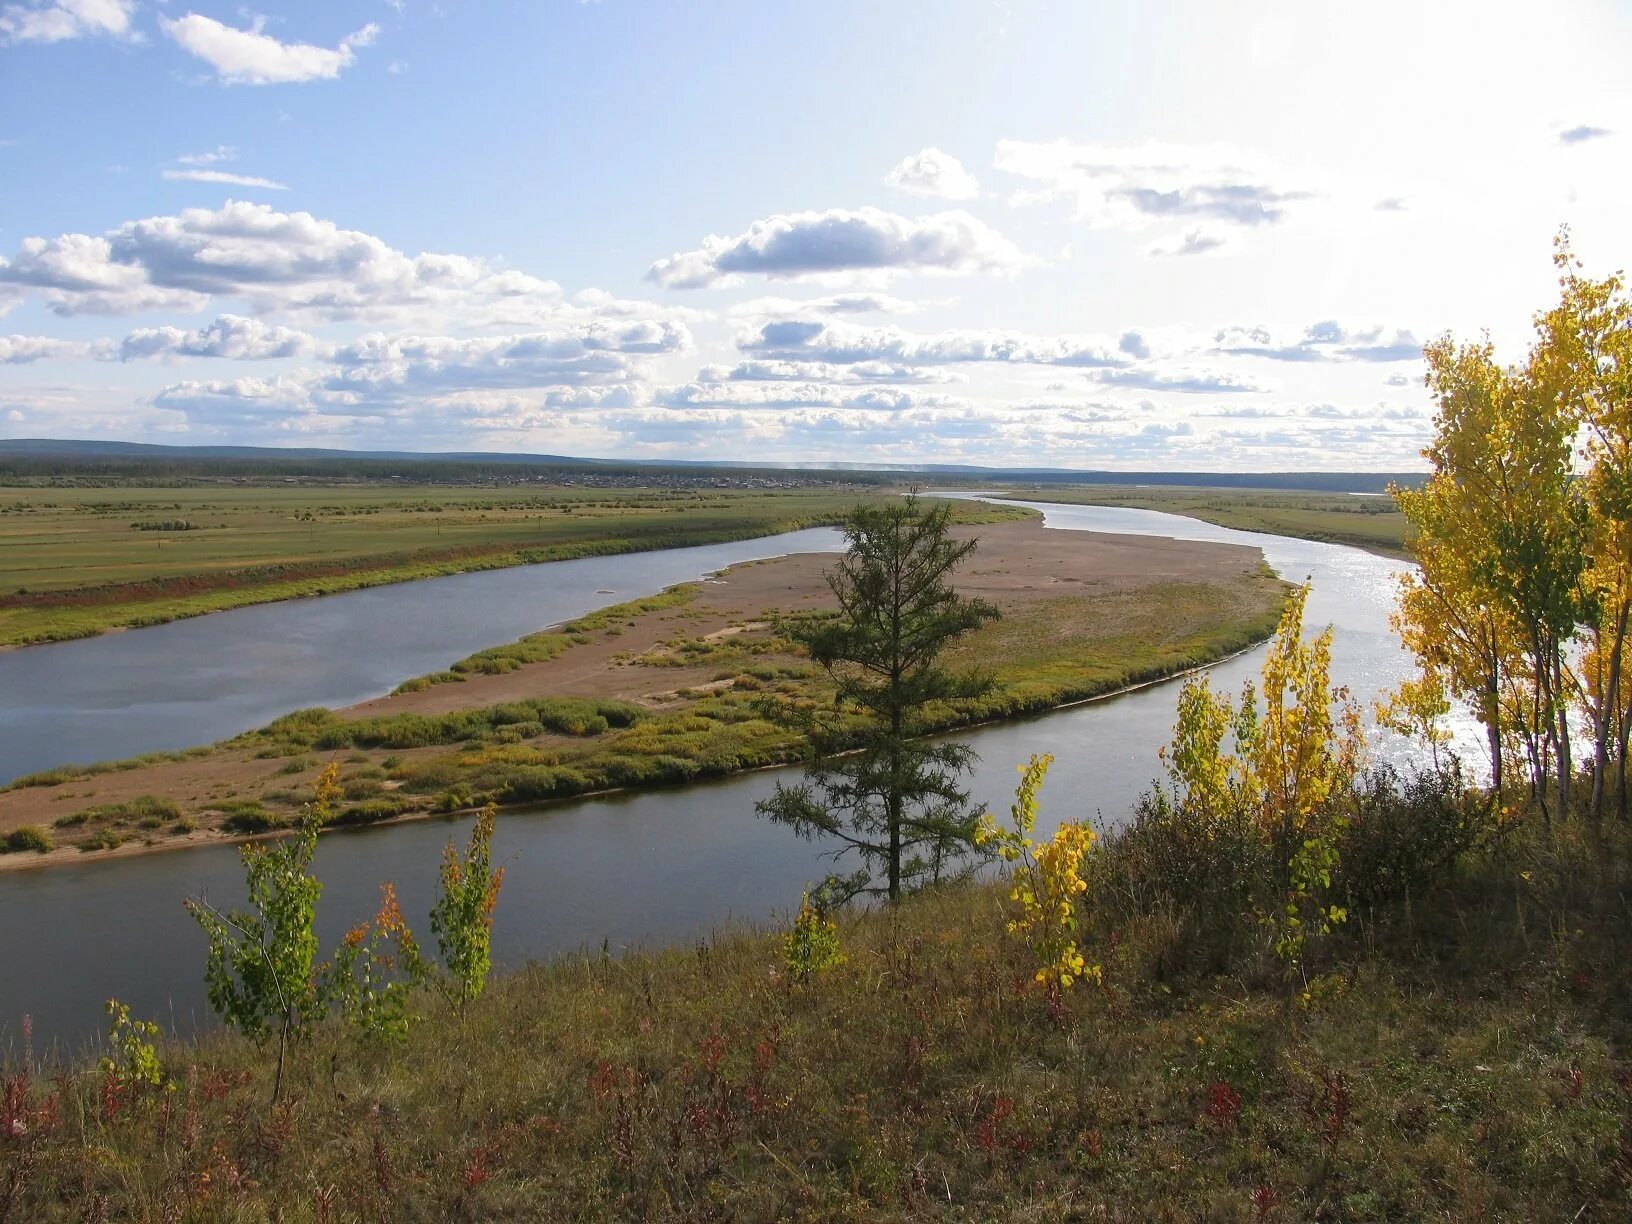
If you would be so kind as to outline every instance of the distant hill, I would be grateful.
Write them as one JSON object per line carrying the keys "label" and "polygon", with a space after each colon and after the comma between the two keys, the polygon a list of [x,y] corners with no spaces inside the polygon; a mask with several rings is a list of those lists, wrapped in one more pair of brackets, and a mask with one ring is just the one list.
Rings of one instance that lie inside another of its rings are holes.
{"label": "distant hill", "polygon": [[920,478],[949,483],[1001,482],[1242,488],[1380,494],[1393,482],[1412,487],[1421,483],[1423,474],[1398,472],[1212,472],[1122,471],[934,464],[916,465],[660,460],[618,460],[513,452],[418,452],[236,446],[182,446],[103,440],[51,439],[0,439],[0,476],[150,479],[157,477],[274,477],[459,480],[534,478],[573,471],[599,475],[683,473],[692,480],[713,473],[741,476],[750,473],[795,475],[876,483]]}

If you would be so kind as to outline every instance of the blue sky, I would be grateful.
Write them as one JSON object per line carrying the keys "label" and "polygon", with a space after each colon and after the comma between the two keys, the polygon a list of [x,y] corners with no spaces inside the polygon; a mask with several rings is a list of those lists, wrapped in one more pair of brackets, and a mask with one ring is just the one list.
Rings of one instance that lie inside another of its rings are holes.
{"label": "blue sky", "polygon": [[1632,8],[1599,0],[1522,4],[1221,5],[1200,3],[679,4],[608,0],[335,0],[257,7],[176,0],[0,0],[0,435],[411,449],[506,449],[609,456],[1271,470],[1415,467],[1431,421],[1418,348],[1438,332],[1490,333],[1514,357],[1552,289],[1551,236],[1566,221],[1593,272],[1630,262]]}

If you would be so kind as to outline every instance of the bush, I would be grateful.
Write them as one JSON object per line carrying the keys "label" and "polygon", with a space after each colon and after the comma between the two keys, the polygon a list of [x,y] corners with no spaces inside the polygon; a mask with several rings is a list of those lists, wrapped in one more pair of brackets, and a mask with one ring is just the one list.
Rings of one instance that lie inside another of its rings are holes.
{"label": "bush", "polygon": [[326,822],[332,826],[350,826],[368,824],[393,818],[413,808],[414,804],[403,796],[390,795],[369,799],[342,809]]}
{"label": "bush", "polygon": [[1382,767],[1365,778],[1355,798],[1355,812],[1337,841],[1341,861],[1334,886],[1350,907],[1369,906],[1446,883],[1458,859],[1484,842],[1495,829],[1488,801],[1468,795],[1459,766],[1454,763],[1444,769],[1418,773],[1401,780],[1392,768]]}
{"label": "bush", "polygon": [[24,825],[10,832],[0,843],[0,853],[10,853],[30,851],[43,854],[48,852],[54,847],[49,835],[46,831],[35,825]]}
{"label": "bush", "polygon": [[1257,928],[1255,905],[1275,896],[1276,864],[1271,846],[1246,822],[1219,822],[1205,828],[1176,809],[1161,791],[1141,797],[1129,824],[1105,836],[1101,853],[1090,860],[1088,897],[1106,924],[1114,929],[1133,919],[1162,915],[1171,934],[1171,946],[1158,949],[1163,964],[1217,971],[1228,965]]}
{"label": "bush", "polygon": [[259,801],[238,801],[219,805],[219,809],[226,815],[221,825],[226,831],[242,834],[252,834],[266,832],[282,827],[286,823],[281,817],[265,808]]}

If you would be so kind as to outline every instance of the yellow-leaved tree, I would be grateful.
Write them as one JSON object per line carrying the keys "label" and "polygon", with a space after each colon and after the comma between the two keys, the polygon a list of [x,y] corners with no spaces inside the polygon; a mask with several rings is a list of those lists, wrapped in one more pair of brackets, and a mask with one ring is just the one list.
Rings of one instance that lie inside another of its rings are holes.
{"label": "yellow-leaved tree", "polygon": [[1206,677],[1188,680],[1180,694],[1173,741],[1161,754],[1171,782],[1170,810],[1211,837],[1225,832],[1264,842],[1278,867],[1277,897],[1258,899],[1266,921],[1276,928],[1276,948],[1291,960],[1299,956],[1307,930],[1324,931],[1347,915],[1326,900],[1337,864],[1337,839],[1346,821],[1344,800],[1350,797],[1363,760],[1364,740],[1359,707],[1330,679],[1332,628],[1306,638],[1304,616],[1310,589],[1307,584],[1291,591],[1261,668],[1261,687],[1245,684],[1238,703],[1212,692]]}

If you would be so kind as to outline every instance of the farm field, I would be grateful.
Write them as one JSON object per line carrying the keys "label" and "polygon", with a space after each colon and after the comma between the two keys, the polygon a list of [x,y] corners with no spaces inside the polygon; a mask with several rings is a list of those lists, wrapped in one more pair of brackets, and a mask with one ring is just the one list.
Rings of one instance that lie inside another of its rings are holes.
{"label": "farm field", "polygon": [[1390,557],[1404,557],[1405,520],[1391,497],[1324,493],[1151,486],[1087,485],[1006,487],[1000,495],[1028,501],[1138,508],[1188,516],[1233,529],[1276,534],[1353,546]]}
{"label": "farm field", "polygon": [[[597,489],[563,486],[483,487],[385,484],[224,485],[138,488],[0,487],[0,646],[85,636],[241,606],[479,569],[738,539],[839,522],[847,509],[872,491],[830,487],[791,490]],[[959,510],[965,521],[989,521],[1018,514],[972,506]]]}

